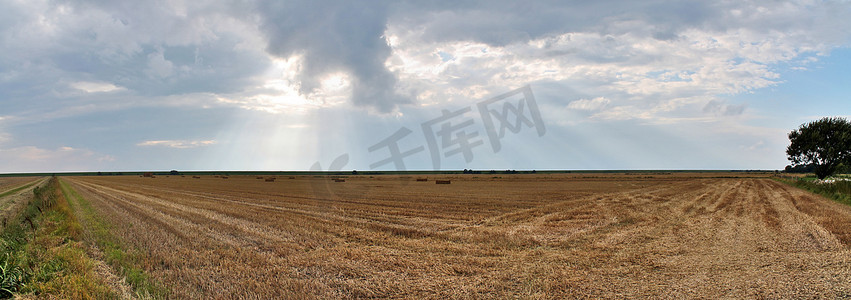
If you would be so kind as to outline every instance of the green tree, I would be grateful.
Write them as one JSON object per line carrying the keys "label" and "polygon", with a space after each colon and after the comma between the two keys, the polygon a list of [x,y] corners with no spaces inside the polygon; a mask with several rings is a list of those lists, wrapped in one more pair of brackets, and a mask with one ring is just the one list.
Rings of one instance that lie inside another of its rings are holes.
{"label": "green tree", "polygon": [[786,151],[788,158],[795,166],[811,164],[815,167],[814,172],[819,179],[824,179],[846,165],[851,165],[851,124],[847,119],[839,117],[826,117],[819,120],[803,124],[797,129],[790,132],[788,136],[791,142]]}

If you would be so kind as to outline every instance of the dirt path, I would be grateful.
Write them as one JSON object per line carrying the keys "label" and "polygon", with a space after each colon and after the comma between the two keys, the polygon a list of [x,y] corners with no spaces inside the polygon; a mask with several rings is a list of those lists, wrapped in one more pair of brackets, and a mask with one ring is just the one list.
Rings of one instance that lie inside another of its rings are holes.
{"label": "dirt path", "polygon": [[177,297],[261,297],[270,295],[336,297],[496,298],[517,297],[548,298],[579,297],[732,298],[851,297],[851,208],[767,179],[662,177],[653,179],[627,178],[466,180],[454,178],[451,186],[424,185],[398,180],[355,178],[320,194],[314,189],[322,178],[303,178],[274,184],[232,176],[230,180],[116,177],[66,178],[115,227],[113,231],[129,244],[148,253],[148,272],[174,288]]}

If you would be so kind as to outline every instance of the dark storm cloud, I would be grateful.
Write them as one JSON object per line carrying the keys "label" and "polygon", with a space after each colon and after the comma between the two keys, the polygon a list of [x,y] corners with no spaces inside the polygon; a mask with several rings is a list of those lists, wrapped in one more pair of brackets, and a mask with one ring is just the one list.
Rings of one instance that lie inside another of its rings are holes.
{"label": "dark storm cloud", "polygon": [[303,55],[302,69],[299,75],[301,94],[309,94],[319,88],[322,75],[342,71],[352,76],[352,100],[355,105],[373,107],[382,112],[392,111],[400,104],[411,103],[409,99],[395,93],[396,76],[386,69],[384,63],[391,54],[391,49],[383,37],[387,22],[387,5],[383,2],[371,2],[367,4],[360,2],[339,1],[334,3],[327,1],[263,1],[258,4],[258,11],[262,17],[262,28],[269,41],[267,49],[272,54],[285,59],[293,55]]}

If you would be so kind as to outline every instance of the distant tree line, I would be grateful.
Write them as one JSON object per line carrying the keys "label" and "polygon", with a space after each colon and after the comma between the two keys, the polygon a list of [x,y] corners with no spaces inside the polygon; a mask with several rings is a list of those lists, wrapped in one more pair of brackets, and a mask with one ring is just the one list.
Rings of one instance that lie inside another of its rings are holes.
{"label": "distant tree line", "polygon": [[[491,170],[487,173],[489,174],[499,174],[497,173],[506,174],[518,174],[522,172],[520,172],[516,170],[509,170],[502,171]],[[465,169],[461,172],[464,174],[482,174],[482,171],[475,171],[471,169]],[[535,174],[537,170],[534,170],[530,171],[524,171],[523,173],[528,173]]]}
{"label": "distant tree line", "polygon": [[811,164],[806,164],[808,165],[798,165],[794,166],[790,165],[787,165],[784,170],[785,173],[813,173],[815,169],[815,165]]}
{"label": "distant tree line", "polygon": [[110,176],[115,175],[123,175],[123,172],[99,172],[101,171],[97,172],[97,175],[100,176],[106,175]]}

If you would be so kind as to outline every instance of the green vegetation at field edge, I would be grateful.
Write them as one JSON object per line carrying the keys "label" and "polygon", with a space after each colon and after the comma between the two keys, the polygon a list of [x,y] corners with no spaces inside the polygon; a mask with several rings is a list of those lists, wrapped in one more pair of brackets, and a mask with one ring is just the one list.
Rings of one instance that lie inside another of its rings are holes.
{"label": "green vegetation at field edge", "polygon": [[[798,188],[806,190],[823,196],[843,204],[851,205],[851,181],[847,180],[836,180],[832,182],[824,182],[818,181],[816,177],[812,176],[807,176],[795,180],[787,179],[776,179],[782,182]],[[836,178],[847,178],[846,175],[840,175]]]}
{"label": "green vegetation at field edge", "polygon": [[45,296],[69,299],[95,298],[99,299],[116,297],[115,293],[95,274],[93,261],[86,255],[85,247],[79,240],[79,225],[65,200],[58,195],[58,186],[55,178],[51,178],[45,185],[33,189],[34,194],[26,206],[2,231],[2,246],[5,253],[0,258],[0,277],[0,297],[10,297],[16,294],[32,295],[41,297]]}
{"label": "green vegetation at field edge", "polygon": [[83,231],[84,239],[94,244],[103,252],[105,261],[119,272],[126,280],[134,290],[137,295],[143,298],[166,299],[170,293],[164,285],[148,276],[146,272],[142,269],[144,254],[136,249],[129,249],[115,236],[110,231],[113,226],[97,216],[96,212],[89,202],[66,183],[60,180],[61,191],[81,220]]}

